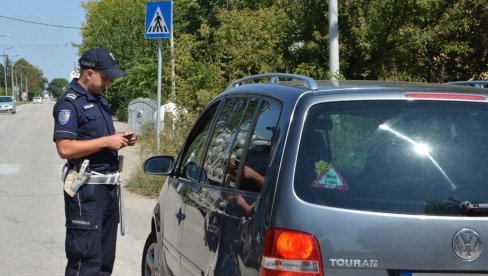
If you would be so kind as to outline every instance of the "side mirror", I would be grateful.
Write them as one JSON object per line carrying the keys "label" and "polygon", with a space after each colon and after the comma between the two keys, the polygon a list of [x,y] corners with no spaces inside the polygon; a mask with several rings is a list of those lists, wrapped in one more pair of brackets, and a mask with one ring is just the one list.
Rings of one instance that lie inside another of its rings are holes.
{"label": "side mirror", "polygon": [[174,158],[170,156],[154,156],[145,160],[143,167],[143,171],[147,174],[160,175],[168,175],[173,169],[174,162]]}

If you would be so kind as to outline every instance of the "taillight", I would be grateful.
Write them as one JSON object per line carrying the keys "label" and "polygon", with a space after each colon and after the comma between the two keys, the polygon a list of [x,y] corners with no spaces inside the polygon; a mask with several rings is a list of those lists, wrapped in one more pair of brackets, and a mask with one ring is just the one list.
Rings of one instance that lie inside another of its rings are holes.
{"label": "taillight", "polygon": [[269,229],[266,234],[265,243],[259,273],[260,276],[290,276],[294,275],[307,276],[312,276],[323,275],[320,249],[317,241],[315,237],[306,233],[282,229]]}

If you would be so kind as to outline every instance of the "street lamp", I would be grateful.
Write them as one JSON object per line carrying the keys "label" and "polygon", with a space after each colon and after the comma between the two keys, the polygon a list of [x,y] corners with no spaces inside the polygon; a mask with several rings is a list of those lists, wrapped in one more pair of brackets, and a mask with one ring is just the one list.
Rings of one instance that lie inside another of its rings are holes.
{"label": "street lamp", "polygon": [[12,49],[15,47],[7,47],[9,48],[4,48],[3,52],[4,62],[4,78],[5,84],[4,82],[5,88],[5,95],[7,95],[8,86],[7,85],[7,73],[6,71],[7,55],[5,54],[6,50]]}

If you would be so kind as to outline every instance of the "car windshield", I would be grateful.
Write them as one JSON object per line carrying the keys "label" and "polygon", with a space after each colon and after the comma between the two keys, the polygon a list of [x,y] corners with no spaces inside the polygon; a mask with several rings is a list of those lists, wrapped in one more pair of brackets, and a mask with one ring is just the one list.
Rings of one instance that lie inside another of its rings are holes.
{"label": "car windshield", "polygon": [[360,210],[410,214],[455,215],[463,215],[460,204],[467,201],[474,203],[488,203],[488,192],[486,179],[488,179],[488,163],[485,159],[488,154],[488,104],[478,102],[432,101],[359,101],[317,104],[309,110],[305,123],[300,145],[294,181],[298,196],[309,202],[328,206]]}
{"label": "car windshield", "polygon": [[13,101],[11,97],[5,96],[1,97],[0,98],[0,102],[11,102]]}

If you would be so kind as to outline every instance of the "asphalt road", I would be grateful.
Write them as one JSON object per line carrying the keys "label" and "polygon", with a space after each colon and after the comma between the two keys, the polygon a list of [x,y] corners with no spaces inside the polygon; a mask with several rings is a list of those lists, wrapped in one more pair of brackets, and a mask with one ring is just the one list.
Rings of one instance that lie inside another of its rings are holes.
{"label": "asphalt road", "polygon": [[[64,250],[65,227],[63,195],[60,169],[65,162],[58,157],[52,138],[53,127],[52,110],[54,103],[48,100],[41,104],[25,104],[17,107],[17,114],[0,113],[0,275],[63,275],[66,261]],[[144,243],[149,231],[151,213],[156,201],[133,194],[124,190],[125,208],[126,234],[118,237],[117,254],[113,275],[129,276],[140,275],[140,264]],[[126,183],[129,175],[139,168],[138,147],[126,147],[119,152],[125,156],[124,169],[122,173],[122,183]],[[116,130],[121,131],[127,129],[127,124],[116,122]]]}

